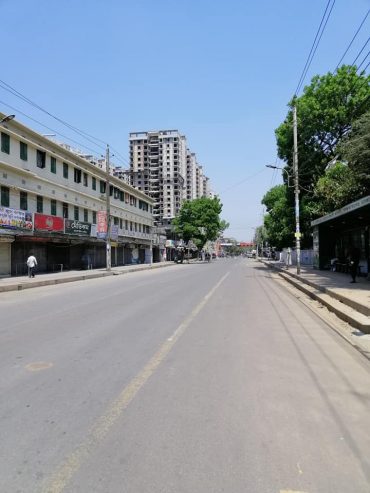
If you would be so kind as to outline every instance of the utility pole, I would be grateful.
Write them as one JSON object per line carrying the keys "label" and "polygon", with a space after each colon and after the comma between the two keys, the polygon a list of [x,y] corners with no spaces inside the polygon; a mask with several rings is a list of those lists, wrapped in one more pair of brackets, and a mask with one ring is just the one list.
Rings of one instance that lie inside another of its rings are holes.
{"label": "utility pole", "polygon": [[295,199],[295,215],[296,229],[295,233],[296,243],[297,269],[297,274],[300,275],[300,249],[300,240],[301,236],[300,229],[300,216],[299,195],[300,191],[299,190],[298,163],[298,154],[297,131],[297,109],[294,101],[293,112],[293,137],[294,141],[293,158],[294,183]]}
{"label": "utility pole", "polygon": [[107,226],[106,239],[106,270],[109,271],[111,270],[111,241],[110,234],[111,236],[110,219],[110,174],[109,151],[109,145],[107,145],[106,152],[106,222]]}

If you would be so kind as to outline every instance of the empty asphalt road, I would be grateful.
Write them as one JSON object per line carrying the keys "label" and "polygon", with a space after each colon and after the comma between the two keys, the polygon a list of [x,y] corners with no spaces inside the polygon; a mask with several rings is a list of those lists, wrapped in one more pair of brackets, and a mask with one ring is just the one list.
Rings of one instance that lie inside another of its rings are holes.
{"label": "empty asphalt road", "polygon": [[75,283],[0,294],[0,492],[9,493],[306,493],[368,493],[370,489],[370,444],[369,421],[370,397],[370,363],[351,347],[286,290],[275,274],[253,260],[226,259],[204,264],[193,264]]}

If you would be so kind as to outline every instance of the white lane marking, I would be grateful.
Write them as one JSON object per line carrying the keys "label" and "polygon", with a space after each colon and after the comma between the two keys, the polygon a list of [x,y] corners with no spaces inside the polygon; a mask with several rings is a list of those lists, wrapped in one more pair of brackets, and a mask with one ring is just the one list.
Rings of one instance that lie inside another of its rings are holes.
{"label": "white lane marking", "polygon": [[169,339],[166,340],[159,349],[144,367],[122,391],[117,398],[107,409],[105,413],[97,419],[87,434],[86,440],[77,447],[56,470],[42,488],[40,493],[61,493],[73,476],[79,469],[83,462],[87,460],[89,456],[105,437],[109,431],[140,390],[158,368],[178,340],[215,292],[228,276],[231,272],[227,272],[218,282],[177,328]]}

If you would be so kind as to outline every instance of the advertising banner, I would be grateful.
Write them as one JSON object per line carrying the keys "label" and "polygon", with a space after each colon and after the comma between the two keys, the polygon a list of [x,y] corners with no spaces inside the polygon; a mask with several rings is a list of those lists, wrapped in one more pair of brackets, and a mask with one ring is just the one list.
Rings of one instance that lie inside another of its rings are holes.
{"label": "advertising banner", "polygon": [[63,218],[55,216],[46,215],[38,213],[34,213],[34,229],[40,231],[64,232],[64,222]]}
{"label": "advertising banner", "polygon": [[32,213],[21,210],[18,210],[4,207],[0,207],[0,228],[11,229],[17,229],[31,231],[33,230],[33,220]]}
{"label": "advertising banner", "polygon": [[66,234],[68,234],[90,236],[91,230],[91,224],[89,223],[78,221],[77,220],[65,219],[64,222],[64,230]]}
{"label": "advertising banner", "polygon": [[105,239],[106,238],[107,228],[107,216],[105,211],[98,211],[97,216],[97,237]]}
{"label": "advertising banner", "polygon": [[117,240],[118,238],[119,226],[117,225],[112,224],[111,227],[111,239],[113,240]]}

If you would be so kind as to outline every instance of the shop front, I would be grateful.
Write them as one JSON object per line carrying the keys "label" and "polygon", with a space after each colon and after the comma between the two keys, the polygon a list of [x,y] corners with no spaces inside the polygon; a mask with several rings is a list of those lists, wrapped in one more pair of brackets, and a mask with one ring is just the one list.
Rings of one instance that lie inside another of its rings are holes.
{"label": "shop front", "polygon": [[354,248],[358,249],[360,253],[360,271],[362,275],[368,275],[370,264],[369,232],[370,228],[370,196],[367,196],[327,215],[312,221],[313,231],[314,267],[321,269],[331,269],[335,262],[339,270],[344,270],[347,263],[350,250]]}

